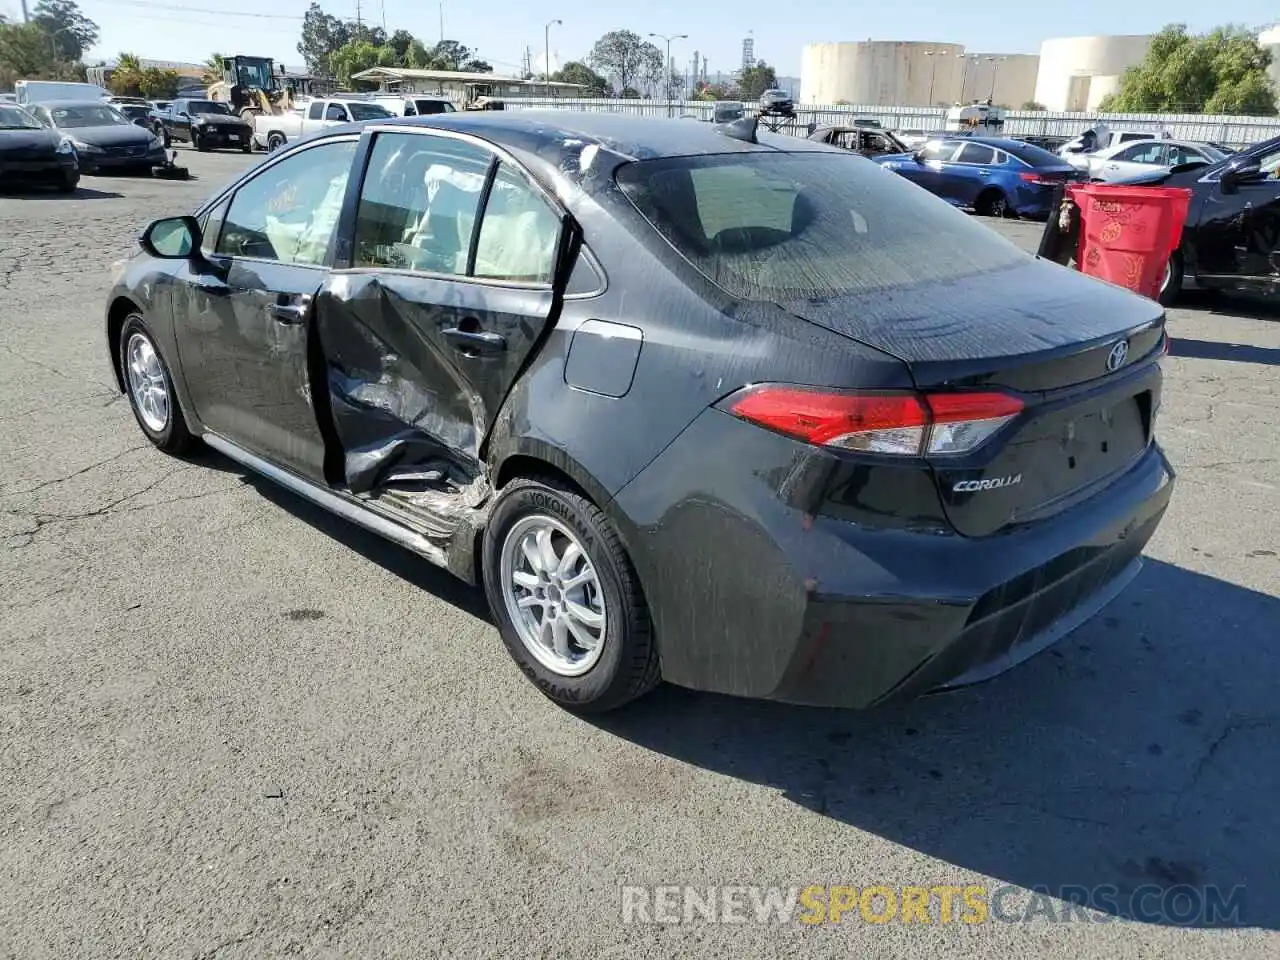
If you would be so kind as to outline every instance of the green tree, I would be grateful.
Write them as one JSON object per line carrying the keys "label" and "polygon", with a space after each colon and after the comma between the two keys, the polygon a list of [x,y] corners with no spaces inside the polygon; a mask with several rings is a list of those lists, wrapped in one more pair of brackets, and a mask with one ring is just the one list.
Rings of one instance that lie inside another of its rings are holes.
{"label": "green tree", "polygon": [[399,63],[405,63],[409,50],[413,43],[418,42],[408,30],[398,29],[390,36],[387,43],[394,51]]}
{"label": "green tree", "polygon": [[492,72],[493,68],[489,63],[479,58],[476,52],[460,42],[452,40],[443,40],[432,48],[429,56],[430,64],[426,69],[446,70],[485,73]]}
{"label": "green tree", "polygon": [[318,3],[312,2],[303,19],[300,42],[296,46],[310,72],[318,76],[332,76],[336,74],[331,58],[336,52],[344,47],[353,39],[351,28],[342,20],[325,12]]}
{"label": "green tree", "polygon": [[629,30],[616,30],[605,34],[596,41],[587,60],[589,66],[612,82],[613,86],[623,92],[634,87],[651,67],[652,54],[657,54],[657,66],[652,71],[657,78],[661,76],[661,55],[653,45],[644,41],[640,36]]}
{"label": "green tree", "polygon": [[1277,112],[1276,96],[1267,75],[1271,60],[1271,53],[1260,46],[1253,32],[1244,27],[1224,26],[1202,35],[1191,35],[1184,24],[1165,26],[1153,39],[1144,62],[1125,71],[1118,91],[1104,99],[1099,108],[1105,112],[1202,113],[1274,116]]}
{"label": "green tree", "polygon": [[571,61],[564,64],[562,69],[553,73],[551,79],[558,82],[580,84],[585,88],[580,95],[589,98],[599,98],[611,96],[612,92],[609,87],[608,81],[585,64],[578,61]]}
{"label": "green tree", "polygon": [[224,73],[223,62],[223,55],[219,53],[213,53],[202,63],[202,82],[208,86],[223,80]]}
{"label": "green tree", "polygon": [[50,38],[49,42],[56,53],[56,59],[70,62],[82,60],[84,54],[98,39],[99,29],[96,23],[83,14],[74,0],[39,0],[32,11],[31,22],[41,27]]}
{"label": "green tree", "polygon": [[644,89],[646,97],[650,97],[656,92],[661,93],[665,70],[664,65],[664,57],[662,52],[654,43],[644,42],[640,51],[640,68],[638,78]]}
{"label": "green tree", "polygon": [[362,81],[354,80],[353,75],[380,65],[379,60],[381,49],[367,41],[352,41],[330,54],[328,59],[333,69],[333,73],[342,87],[350,90],[367,89],[370,85]]}
{"label": "green tree", "polygon": [[741,94],[744,99],[757,99],[766,91],[777,86],[776,70],[760,59],[756,65],[743,71],[740,81]]}
{"label": "green tree", "polygon": [[404,57],[405,66],[415,69],[428,69],[431,62],[431,54],[421,41],[415,38],[409,45]]}

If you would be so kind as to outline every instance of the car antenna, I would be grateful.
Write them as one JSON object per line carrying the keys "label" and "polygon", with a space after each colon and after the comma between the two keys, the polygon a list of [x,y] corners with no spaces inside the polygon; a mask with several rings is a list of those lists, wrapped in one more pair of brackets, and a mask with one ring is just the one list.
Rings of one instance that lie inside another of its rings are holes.
{"label": "car antenna", "polygon": [[758,143],[757,132],[759,121],[758,115],[757,116],[743,117],[728,123],[718,125],[719,132],[727,136],[750,143]]}

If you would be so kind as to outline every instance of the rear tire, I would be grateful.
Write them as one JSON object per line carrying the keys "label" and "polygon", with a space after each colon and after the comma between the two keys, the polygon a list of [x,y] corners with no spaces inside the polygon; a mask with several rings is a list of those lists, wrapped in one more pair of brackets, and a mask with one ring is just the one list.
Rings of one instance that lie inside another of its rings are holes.
{"label": "rear tire", "polygon": [[208,152],[210,148],[204,138],[194,129],[191,132],[191,144],[194,149],[199,152]]}
{"label": "rear tire", "polygon": [[57,186],[58,192],[66,194],[72,194],[77,190],[80,178],[78,173],[65,176],[63,180]]}
{"label": "rear tire", "polygon": [[117,346],[119,361],[131,410],[144,434],[158,449],[176,456],[188,452],[200,443],[190,432],[177,399],[171,372],[161,353],[154,337],[140,314],[134,313],[126,317]]}
{"label": "rear tire", "polygon": [[1176,250],[1170,257],[1158,297],[1158,302],[1166,306],[1173,305],[1179,298],[1181,294],[1184,275],[1184,263],[1181,250]]}
{"label": "rear tire", "polygon": [[[615,709],[651,690],[660,680],[658,653],[639,580],[613,523],[588,500],[555,480],[515,479],[501,491],[483,537],[482,560],[484,585],[495,623],[512,658],[540,691],[562,707],[580,713],[601,713]],[[529,546],[545,542],[550,555],[534,547],[536,566],[530,557]],[[554,639],[558,630],[564,646]]]}
{"label": "rear tire", "polygon": [[267,142],[267,150],[269,153],[274,152],[282,148],[287,142],[283,134],[277,132],[273,132],[268,135]]}
{"label": "rear tire", "polygon": [[1012,218],[1017,216],[1011,207],[1005,194],[998,190],[992,189],[983,192],[978,198],[975,204],[975,210],[979,215],[998,218]]}

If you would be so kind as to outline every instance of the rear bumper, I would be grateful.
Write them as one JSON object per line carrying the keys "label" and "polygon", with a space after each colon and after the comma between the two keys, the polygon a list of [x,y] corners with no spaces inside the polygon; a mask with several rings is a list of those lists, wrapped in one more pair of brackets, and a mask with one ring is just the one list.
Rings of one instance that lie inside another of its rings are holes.
{"label": "rear bumper", "polygon": [[[1174,474],[1155,444],[1124,476],[1092,498],[1051,519],[985,538],[966,538],[939,530],[885,529],[808,514],[791,504],[787,483],[804,470],[793,443],[709,410],[612,502],[613,511],[631,548],[656,626],[664,679],[696,689],[815,705],[861,707],[991,678],[1048,646],[1103,608],[1136,574],[1142,551],[1166,511]],[[790,462],[775,470],[783,446],[790,449]],[[704,451],[720,451],[710,463]]]}

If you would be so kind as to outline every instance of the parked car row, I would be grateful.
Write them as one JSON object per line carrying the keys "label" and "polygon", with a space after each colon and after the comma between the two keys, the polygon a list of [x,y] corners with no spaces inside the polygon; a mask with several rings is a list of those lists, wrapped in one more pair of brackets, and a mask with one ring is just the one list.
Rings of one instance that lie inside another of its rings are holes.
{"label": "parked car row", "polygon": [[0,172],[5,183],[53,185],[65,191],[74,191],[81,175],[110,170],[148,172],[165,161],[163,144],[151,131],[130,121],[115,105],[100,101],[52,101],[23,106],[0,103]]}

